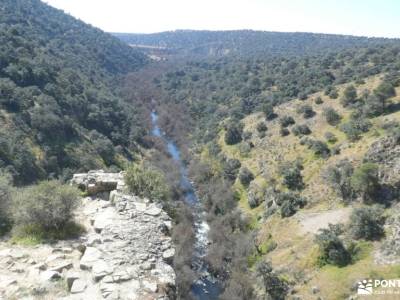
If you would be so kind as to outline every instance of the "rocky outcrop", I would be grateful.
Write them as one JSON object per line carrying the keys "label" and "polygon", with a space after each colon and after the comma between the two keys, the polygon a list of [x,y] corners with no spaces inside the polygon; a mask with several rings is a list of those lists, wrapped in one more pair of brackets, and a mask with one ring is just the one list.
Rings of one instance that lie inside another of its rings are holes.
{"label": "rocky outcrop", "polygon": [[87,233],[79,239],[59,242],[53,245],[40,245],[33,248],[0,244],[0,298],[32,299],[43,297],[47,299],[67,299],[71,300],[90,299],[175,299],[175,273],[170,264],[175,252],[171,239],[168,235],[171,228],[171,220],[158,204],[124,193],[123,173],[111,174],[100,171],[75,175],[72,182],[91,194],[108,192],[111,196],[106,201],[95,196],[83,198],[77,219],[86,225]]}

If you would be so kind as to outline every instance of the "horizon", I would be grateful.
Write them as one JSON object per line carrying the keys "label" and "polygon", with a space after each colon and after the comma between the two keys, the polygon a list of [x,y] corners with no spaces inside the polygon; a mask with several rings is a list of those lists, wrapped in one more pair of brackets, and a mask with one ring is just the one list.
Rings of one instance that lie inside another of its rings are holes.
{"label": "horizon", "polygon": [[311,0],[282,0],[278,3],[271,0],[252,0],[248,1],[240,0],[222,0],[216,3],[211,0],[197,1],[172,0],[167,2],[158,0],[139,1],[109,0],[90,1],[68,0],[42,0],[42,1],[106,32],[115,33],[149,34],[165,32],[182,31],[229,31],[246,30],[287,33],[304,33],[346,35],[362,37],[391,38],[400,38],[400,34],[397,30],[400,26],[400,19],[395,12],[400,10],[400,2],[393,0],[376,1],[372,0],[355,0],[350,2],[345,0],[329,0],[325,1]]}

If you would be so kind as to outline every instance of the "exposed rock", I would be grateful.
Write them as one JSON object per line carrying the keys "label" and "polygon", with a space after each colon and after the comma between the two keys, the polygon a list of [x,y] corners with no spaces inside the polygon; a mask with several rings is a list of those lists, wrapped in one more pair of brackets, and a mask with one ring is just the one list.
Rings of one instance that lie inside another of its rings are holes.
{"label": "exposed rock", "polygon": [[61,263],[58,263],[60,264],[54,266],[48,269],[51,271],[62,272],[63,269],[68,269],[72,268],[73,264],[72,265],[72,261],[65,261]]}
{"label": "exposed rock", "polygon": [[105,276],[111,274],[113,271],[111,267],[103,260],[99,260],[94,263],[92,269],[93,277],[95,281],[99,281],[101,279]]}
{"label": "exposed rock", "polygon": [[91,247],[87,247],[85,251],[83,256],[80,261],[80,267],[82,270],[91,269],[94,263],[100,259],[102,255],[102,253],[97,248]]}
{"label": "exposed rock", "polygon": [[109,192],[114,190],[118,188],[118,184],[123,185],[123,172],[117,173],[106,173],[102,170],[98,170],[96,171],[90,171],[89,173],[79,174],[74,174],[73,178],[72,178],[71,182],[87,192],[90,195],[94,195],[101,192]]}
{"label": "exposed rock", "polygon": [[86,281],[80,279],[76,279],[75,281],[74,279],[70,292],[72,293],[70,294],[75,294],[84,292],[87,286],[87,285]]}
{"label": "exposed rock", "polygon": [[40,275],[40,277],[42,281],[49,281],[56,280],[60,278],[61,278],[61,276],[59,272],[47,270],[48,271],[43,271]]}
{"label": "exposed rock", "polygon": [[65,279],[67,283],[68,288],[71,289],[72,285],[74,281],[80,278],[80,274],[78,272],[74,271],[68,271],[65,276]]}

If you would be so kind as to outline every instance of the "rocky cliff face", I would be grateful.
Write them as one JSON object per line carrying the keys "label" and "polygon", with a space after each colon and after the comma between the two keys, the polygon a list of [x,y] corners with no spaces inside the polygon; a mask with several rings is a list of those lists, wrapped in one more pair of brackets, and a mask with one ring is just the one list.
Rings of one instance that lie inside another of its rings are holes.
{"label": "rocky cliff face", "polygon": [[0,245],[0,297],[24,299],[39,297],[49,297],[51,299],[175,299],[175,273],[170,264],[175,252],[168,234],[171,227],[171,220],[158,204],[124,193],[123,175],[94,171],[87,174],[76,174],[71,182],[85,190],[89,196],[83,199],[77,218],[87,228],[87,233],[79,239],[59,242],[53,245],[43,245],[28,247]]}

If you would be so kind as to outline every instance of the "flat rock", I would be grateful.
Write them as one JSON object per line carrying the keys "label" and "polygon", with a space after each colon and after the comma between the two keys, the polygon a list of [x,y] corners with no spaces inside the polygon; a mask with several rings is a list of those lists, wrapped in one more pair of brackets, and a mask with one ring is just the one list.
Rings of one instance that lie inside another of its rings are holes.
{"label": "flat rock", "polygon": [[111,267],[103,260],[99,260],[95,262],[92,267],[92,271],[93,277],[95,281],[99,281],[101,279],[105,276],[111,274],[113,271]]}
{"label": "flat rock", "polygon": [[78,272],[70,270],[65,275],[65,279],[67,283],[68,288],[71,289],[72,285],[74,281],[80,278],[80,274]]}
{"label": "flat rock", "polygon": [[62,272],[63,269],[67,269],[67,270],[73,267],[73,265],[72,261],[65,261],[49,268],[50,271]]}
{"label": "flat rock", "polygon": [[70,290],[71,294],[75,294],[84,292],[87,286],[87,282],[81,279],[77,279],[75,280],[74,280]]}
{"label": "flat rock", "polygon": [[146,208],[145,214],[153,216],[157,216],[161,214],[162,210],[159,208],[155,206],[153,206],[151,207],[147,209]]}
{"label": "flat rock", "polygon": [[87,247],[80,261],[80,268],[84,270],[89,269],[91,269],[94,263],[99,260],[102,256],[102,255],[101,251],[96,248],[92,247]]}
{"label": "flat rock", "polygon": [[43,281],[50,281],[57,280],[62,277],[61,276],[59,272],[53,271],[47,270],[49,271],[44,271],[40,273],[40,279]]}
{"label": "flat rock", "polygon": [[156,293],[158,289],[157,283],[156,282],[144,281],[143,280],[143,285],[144,289],[153,293]]}

